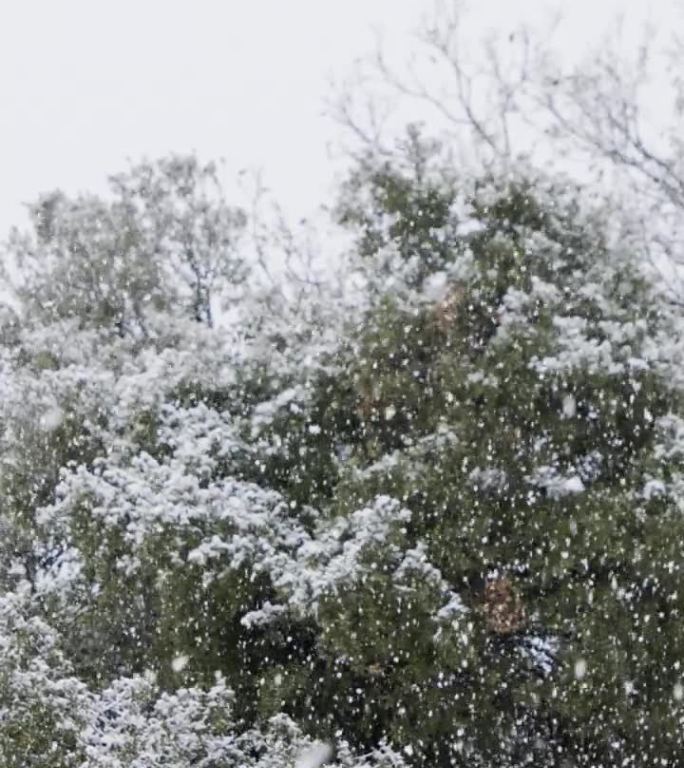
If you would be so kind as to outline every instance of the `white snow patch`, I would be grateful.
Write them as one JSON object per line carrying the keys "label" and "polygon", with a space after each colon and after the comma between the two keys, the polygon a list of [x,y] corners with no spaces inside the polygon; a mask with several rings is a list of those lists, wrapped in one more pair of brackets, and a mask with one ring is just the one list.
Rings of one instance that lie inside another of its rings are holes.
{"label": "white snow patch", "polygon": [[645,483],[642,493],[644,499],[648,501],[655,497],[665,495],[666,493],[666,485],[660,480],[651,479]]}
{"label": "white snow patch", "polygon": [[173,659],[171,663],[172,670],[177,673],[183,671],[189,662],[189,656],[186,654],[180,654]]}
{"label": "white snow patch", "polygon": [[532,476],[528,477],[528,482],[538,487],[545,489],[549,498],[557,500],[565,496],[582,493],[585,489],[585,486],[579,474],[561,475],[555,467],[547,466],[543,466],[538,468]]}
{"label": "white snow patch", "polygon": [[268,624],[287,610],[285,606],[273,604],[266,600],[261,609],[254,610],[247,613],[242,617],[240,623],[245,627],[249,629],[255,626],[262,626]]}
{"label": "white snow patch", "polygon": [[57,429],[61,424],[64,417],[62,409],[55,405],[42,414],[40,421],[40,428],[46,432],[51,432]]}
{"label": "white snow patch", "polygon": [[562,404],[562,411],[565,418],[573,418],[576,414],[576,401],[573,395],[569,394],[566,394],[563,399]]}
{"label": "white snow patch", "polygon": [[295,763],[295,768],[319,768],[332,758],[333,752],[331,745],[327,743],[319,742],[311,745],[303,750],[299,755]]}

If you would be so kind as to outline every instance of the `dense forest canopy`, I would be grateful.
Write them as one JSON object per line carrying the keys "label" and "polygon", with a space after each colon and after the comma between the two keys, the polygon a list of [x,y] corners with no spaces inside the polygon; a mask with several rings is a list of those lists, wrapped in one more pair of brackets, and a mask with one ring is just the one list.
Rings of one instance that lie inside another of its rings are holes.
{"label": "dense forest canopy", "polygon": [[549,766],[676,766],[682,763],[684,622],[684,428],[680,304],[661,284],[623,212],[587,186],[509,153],[471,171],[449,161],[445,146],[412,127],[391,152],[365,143],[340,191],[334,220],[353,237],[342,280],[269,286],[250,252],[248,216],[225,200],[214,166],[187,155],[141,163],[112,178],[109,197],[44,195],[32,207],[31,231],[12,233],[4,249],[4,267],[15,291],[2,313],[0,355],[0,548],[0,760],[7,768],[302,766]]}

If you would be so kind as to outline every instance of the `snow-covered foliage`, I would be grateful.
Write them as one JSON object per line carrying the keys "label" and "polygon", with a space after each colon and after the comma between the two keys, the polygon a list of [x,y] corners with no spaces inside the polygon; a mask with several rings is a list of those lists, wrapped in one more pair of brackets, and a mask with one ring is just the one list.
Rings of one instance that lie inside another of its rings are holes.
{"label": "snow-covered foliage", "polygon": [[171,315],[189,315],[211,324],[215,301],[225,297],[213,295],[220,284],[224,290],[239,285],[245,278],[245,264],[236,251],[237,239],[245,222],[243,211],[226,205],[214,164],[201,165],[194,156],[173,156],[154,163],[143,163],[110,178],[110,199],[82,196],[72,199],[60,192],[45,195],[30,209],[33,225],[33,235],[12,232],[11,256],[19,276],[17,290],[26,311],[47,320],[69,319],[82,327],[108,328],[120,335],[147,336],[147,313],[157,309]]}
{"label": "snow-covered foliage", "polygon": [[[259,728],[240,728],[235,711],[235,696],[219,673],[209,688],[179,688],[171,692],[161,689],[153,672],[118,678],[102,690],[92,691],[72,673],[60,649],[58,634],[42,620],[31,614],[25,592],[5,596],[0,604],[2,665],[0,680],[0,755],[4,766],[70,766],[81,768],[184,768],[189,765],[266,768],[291,764],[311,753],[315,743],[286,715],[273,716]],[[337,757],[330,765],[352,768],[395,768],[404,764],[400,756],[383,744],[366,755],[356,755],[344,741],[335,742]],[[327,745],[329,757],[333,755],[332,745]]]}
{"label": "snow-covered foliage", "polygon": [[[88,722],[79,737],[85,764],[97,768],[180,768],[191,764],[206,768],[218,765],[228,768],[276,768],[280,766],[298,764],[316,755],[316,743],[306,737],[291,719],[283,715],[271,717],[260,729],[235,730],[234,695],[221,678],[205,691],[195,688],[181,688],[171,693],[161,691],[154,681],[154,675],[118,679],[92,700]],[[336,768],[398,768],[404,764],[400,756],[383,745],[365,756],[354,755],[342,741],[337,746],[337,757],[330,762],[334,749],[326,744],[325,763]]]}
{"label": "snow-covered foliage", "polygon": [[[13,241],[19,263],[29,242],[52,259],[74,265],[67,293],[27,268],[20,293],[24,312],[8,318],[0,351],[0,524],[2,528],[0,571],[0,747],[3,764],[116,768],[203,766],[504,766],[675,765],[681,749],[681,585],[684,490],[680,323],[649,284],[625,244],[605,233],[605,212],[583,206],[580,189],[535,175],[460,179],[431,167],[363,166],[344,193],[339,217],[359,234],[352,283],[297,294],[297,302],[278,304],[244,281],[227,229],[241,218],[202,191],[212,172],[179,160],[138,169],[114,182],[120,202],[53,200],[31,239]],[[158,236],[165,269],[178,270],[184,284],[159,282],[160,300],[147,297],[136,248],[118,253],[111,238],[125,235],[112,211],[136,221],[138,244]],[[120,288],[119,314],[110,314],[108,291],[119,268],[132,282]],[[213,252],[205,226],[224,227],[223,256]],[[209,291],[232,300],[225,316],[212,315]],[[178,242],[193,235],[201,260],[178,252]],[[105,293],[91,292],[90,251]],[[66,303],[45,303],[53,287]],[[198,183],[181,195],[188,172]],[[202,288],[197,306],[186,285]]]}

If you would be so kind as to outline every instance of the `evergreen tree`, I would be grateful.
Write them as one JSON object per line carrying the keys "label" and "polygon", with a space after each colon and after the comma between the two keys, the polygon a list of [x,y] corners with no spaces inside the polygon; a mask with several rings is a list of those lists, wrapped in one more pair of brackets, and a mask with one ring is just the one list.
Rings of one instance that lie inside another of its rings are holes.
{"label": "evergreen tree", "polygon": [[[607,223],[581,207],[581,192],[566,182],[529,177],[487,177],[465,188],[433,175],[386,164],[367,167],[342,211],[343,220],[360,226],[361,252],[381,265],[400,285],[380,293],[345,367],[354,398],[345,406],[356,415],[351,450],[335,493],[338,512],[344,514],[382,493],[399,500],[410,514],[403,551],[376,553],[368,577],[326,602],[322,619],[324,646],[331,656],[349,660],[341,689],[361,692],[349,707],[335,707],[336,717],[370,741],[381,733],[410,746],[419,763],[485,765],[637,765],[674,764],[678,761],[681,688],[679,677],[681,591],[677,547],[683,531],[676,490],[680,397],[668,351],[669,333],[662,305],[621,243],[609,243]],[[430,586],[456,596],[441,607]]]}
{"label": "evergreen tree", "polygon": [[[683,687],[680,679],[682,426],[676,323],[601,209],[587,205],[580,188],[524,170],[462,179],[444,167],[414,132],[406,162],[366,160],[344,188],[338,217],[358,235],[356,268],[365,288],[325,293],[276,317],[246,289],[230,326],[210,323],[211,291],[227,296],[244,275],[228,234],[240,219],[224,204],[204,205],[198,165],[176,159],[142,167],[115,182],[118,202],[54,200],[55,212],[40,219],[33,237],[11,241],[23,278],[18,315],[6,315],[0,372],[2,569],[3,659],[0,663],[0,748],[9,765],[289,765],[303,751],[333,744],[339,766],[654,766],[680,763]],[[68,285],[31,267],[42,257],[66,270]],[[118,249],[130,225],[139,245]],[[113,301],[91,291],[93,285],[112,290]]]}

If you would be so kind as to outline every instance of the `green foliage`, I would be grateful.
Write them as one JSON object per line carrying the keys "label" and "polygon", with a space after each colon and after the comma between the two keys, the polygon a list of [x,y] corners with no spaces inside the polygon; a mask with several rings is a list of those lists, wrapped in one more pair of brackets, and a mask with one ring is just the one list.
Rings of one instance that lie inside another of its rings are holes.
{"label": "green foliage", "polygon": [[[361,739],[373,739],[368,724],[414,747],[426,764],[447,764],[457,752],[477,764],[520,764],[532,755],[543,765],[613,760],[615,755],[644,755],[644,766],[657,754],[677,754],[673,664],[679,653],[679,557],[673,550],[684,532],[675,500],[646,512],[642,491],[659,448],[657,424],[680,402],[649,347],[659,324],[656,301],[636,268],[609,249],[595,219],[585,217],[575,199],[565,206],[556,197],[560,187],[489,179],[476,186],[468,204],[476,227],[441,243],[439,269],[468,255],[470,270],[445,292],[442,305],[381,298],[346,369],[362,416],[351,459],[341,475],[337,494],[353,508],[382,492],[400,498],[412,511],[412,540],[425,542],[428,559],[469,605],[467,651],[435,650],[428,600],[417,590],[399,590],[385,569],[335,603],[323,632],[336,639],[334,654],[368,663],[355,632],[372,648],[375,625],[387,648],[397,648],[394,676],[383,675],[383,691],[347,672],[342,689],[362,688],[368,705],[355,729]],[[397,239],[401,258],[421,258],[421,247],[408,245],[404,234],[410,230],[415,243],[429,241],[434,223],[417,216],[413,200],[398,194],[411,185],[385,168],[368,176],[376,233],[370,242],[365,222],[363,247],[367,255]],[[528,618],[514,633],[499,636],[486,626],[484,586],[497,573],[513,579]],[[435,670],[451,681],[451,689],[435,695]],[[661,721],[672,723],[658,745],[653,734]],[[413,274],[421,279],[436,266],[428,261]],[[390,215],[385,240],[376,235]]]}
{"label": "green foliage", "polygon": [[[54,628],[61,674],[100,704],[124,695],[139,724],[125,737],[127,766],[158,744],[152,709],[197,706],[225,679],[211,716],[234,705],[237,730],[254,738],[290,716],[313,738],[348,742],[361,752],[381,751],[386,740],[415,766],[564,766],[677,764],[682,722],[681,641],[684,436],[677,368],[664,345],[673,334],[662,303],[622,244],[611,243],[603,211],[586,211],[579,189],[530,174],[488,175],[471,183],[439,168],[414,132],[406,165],[364,163],[345,188],[339,216],[358,235],[359,271],[368,278],[365,302],[334,342],[318,346],[317,328],[297,329],[273,346],[272,327],[260,338],[260,318],[249,318],[245,333],[209,330],[209,287],[238,278],[236,263],[211,260],[229,252],[239,216],[205,204],[203,185],[214,173],[186,160],[144,166],[113,182],[121,203],[146,239],[163,227],[177,246],[192,229],[198,239],[190,250],[164,252],[189,269],[190,283],[162,287],[164,300],[154,305],[170,328],[152,333],[152,294],[138,317],[134,297],[148,289],[119,285],[106,270],[99,277],[121,300],[112,313],[101,303],[96,318],[77,298],[40,317],[47,324],[70,317],[77,334],[97,334],[78,360],[48,336],[39,343],[18,334],[6,350],[8,377],[1,483],[8,556],[6,590],[22,587],[34,614]],[[39,221],[36,237],[72,266],[83,288],[85,279],[83,240],[94,248],[100,231],[82,205],[67,228],[56,197]],[[0,701],[13,715],[2,735],[25,758],[48,747],[18,725],[17,710],[59,729],[48,694],[26,705]],[[109,325],[130,305],[144,337],[110,334]],[[25,300],[45,306],[42,283],[30,279]],[[1,664],[0,695],[15,684]],[[134,199],[147,211],[139,220],[127,206]],[[194,708],[191,730],[206,726]],[[106,236],[125,236],[120,220]]]}

